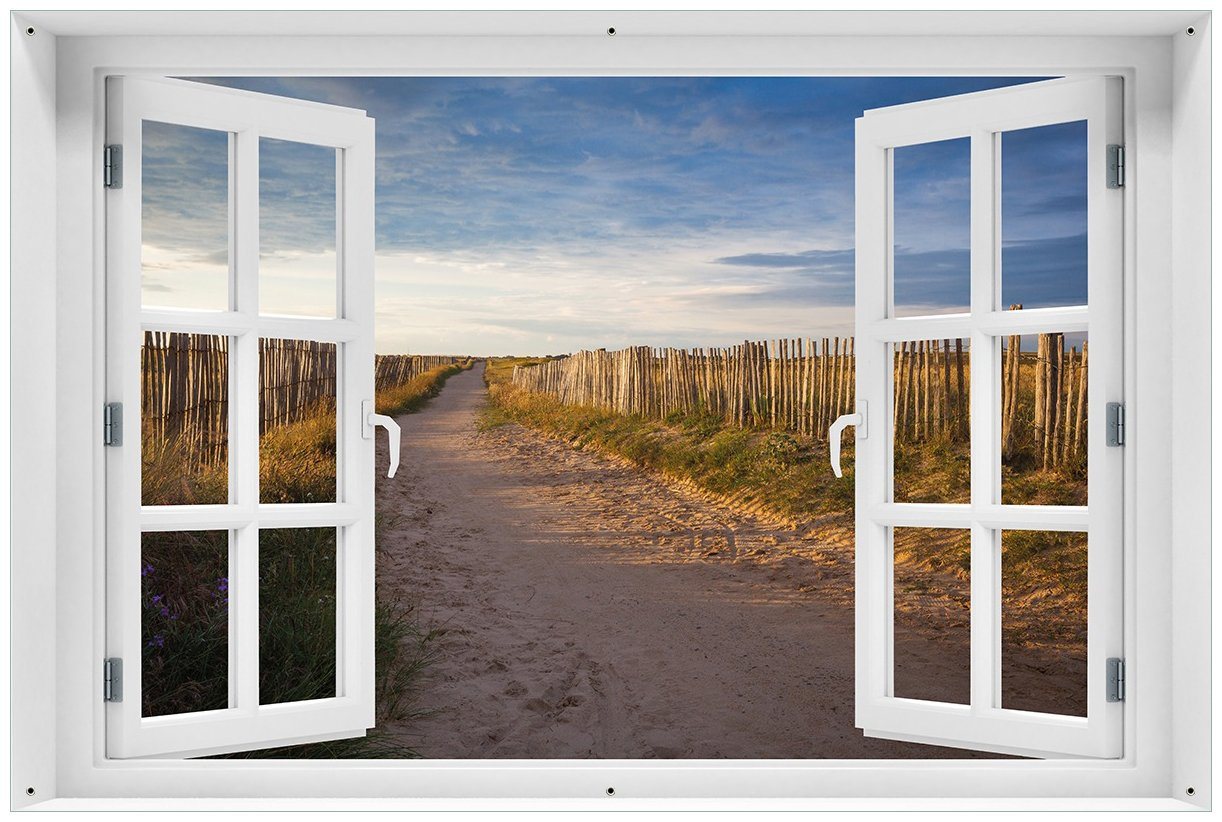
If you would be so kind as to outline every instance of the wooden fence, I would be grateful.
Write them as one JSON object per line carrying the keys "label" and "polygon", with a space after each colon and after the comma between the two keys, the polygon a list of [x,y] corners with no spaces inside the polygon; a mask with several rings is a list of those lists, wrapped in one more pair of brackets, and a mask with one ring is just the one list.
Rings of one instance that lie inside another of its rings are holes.
{"label": "wooden fence", "polygon": [[468,362],[470,358],[462,356],[426,355],[376,355],[375,360],[375,383],[377,391],[383,391],[406,383],[420,374],[438,367]]}
{"label": "wooden fence", "polygon": [[[227,338],[222,336],[147,331],[142,346],[142,396],[141,419],[145,441],[170,443],[202,462],[218,462],[227,450],[229,377]],[[260,341],[260,432],[306,419],[331,404],[336,396],[337,351],[334,343],[278,339]],[[466,360],[462,357],[411,355],[377,355],[375,362],[376,390],[385,390],[405,383],[426,370]]]}
{"label": "wooden fence", "polygon": [[260,432],[301,421],[322,411],[333,411],[336,394],[337,366],[337,344],[311,341],[276,339],[260,339]]}
{"label": "wooden fence", "polygon": [[[749,340],[733,347],[687,349],[635,347],[614,351],[588,351],[513,370],[512,383],[522,389],[547,394],[566,404],[590,406],[663,420],[672,414],[710,413],[739,428],[770,428],[803,434],[822,441],[836,416],[854,411],[855,344],[853,338]],[[1085,438],[1086,351],[1066,350],[1062,334],[1038,335],[1036,352],[1021,352],[1020,337],[1008,338],[1003,365],[1003,446],[1008,457],[1033,451],[1044,467],[1058,466],[1083,450]],[[894,423],[897,441],[922,443],[939,437],[966,444],[969,434],[970,357],[965,339],[897,343],[894,356]]]}
{"label": "wooden fence", "polygon": [[1031,454],[1037,464],[1046,469],[1062,465],[1085,454],[1086,445],[1088,362],[1088,344],[1083,340],[1080,351],[1075,347],[1066,348],[1064,334],[1042,334],[1037,337],[1036,353],[1020,352],[1020,336],[1008,337],[1003,359],[1002,444],[1003,457],[1010,459],[1021,453]]}
{"label": "wooden fence", "polygon": [[533,366],[515,367],[511,382],[524,389],[550,394],[566,404],[595,406],[622,413],[664,418],[673,413],[708,413],[740,427],[777,427],[819,437],[839,414],[852,406],[854,357],[852,338],[821,341],[789,339],[766,342],[747,342],[728,348],[685,349],[636,347],[615,351],[586,351]]}
{"label": "wooden fence", "polygon": [[894,388],[893,421],[897,440],[904,442],[926,442],[940,436],[955,441],[967,442],[969,435],[969,418],[970,362],[964,339],[942,340],[901,342],[896,345],[894,359]]}
{"label": "wooden fence", "polygon": [[141,351],[141,421],[146,459],[152,447],[172,444],[188,463],[216,464],[223,460],[227,452],[228,384],[228,338],[209,335],[146,331]]}

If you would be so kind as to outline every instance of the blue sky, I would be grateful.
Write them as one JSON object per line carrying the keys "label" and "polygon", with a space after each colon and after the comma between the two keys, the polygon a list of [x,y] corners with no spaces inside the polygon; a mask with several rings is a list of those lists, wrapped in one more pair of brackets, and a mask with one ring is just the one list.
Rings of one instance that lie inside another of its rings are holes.
{"label": "blue sky", "polygon": [[[724,345],[750,338],[851,333],[853,290],[853,126],[862,110],[1024,82],[1010,78],[233,78],[211,82],[366,109],[377,121],[377,283],[379,351],[532,355],[638,344],[685,346]],[[1085,220],[1084,128],[1075,124],[1003,135],[1003,301],[1033,306],[1084,302]],[[950,142],[896,152],[896,297],[906,314],[948,311],[966,304],[967,216],[967,150]],[[263,164],[265,302],[286,313],[327,313],[334,248],[328,196],[335,178],[314,175],[316,147],[278,146],[277,162]],[[146,205],[146,257],[171,272],[175,260],[204,259],[219,243],[214,233],[180,228],[195,204],[215,204],[225,176],[221,171],[191,177],[177,163],[146,160],[145,178],[154,183]],[[167,272],[157,283],[160,298],[200,301]]]}

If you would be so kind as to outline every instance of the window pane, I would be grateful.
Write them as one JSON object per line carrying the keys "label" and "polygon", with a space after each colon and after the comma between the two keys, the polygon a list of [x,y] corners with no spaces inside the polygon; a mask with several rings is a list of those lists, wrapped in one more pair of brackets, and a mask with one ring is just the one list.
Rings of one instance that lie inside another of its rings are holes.
{"label": "window pane", "polygon": [[229,133],[185,126],[144,121],[142,131],[141,178],[142,218],[141,236],[142,304],[146,307],[164,307],[184,309],[226,310],[229,305]]}
{"label": "window pane", "polygon": [[1087,683],[1087,534],[1041,531],[1004,531],[1002,537],[1002,708],[1086,717]]}
{"label": "window pane", "polygon": [[895,528],[893,532],[894,552],[894,695],[898,697],[964,704],[970,704],[970,531],[953,529]]}
{"label": "window pane", "polygon": [[1002,306],[1031,308],[1087,304],[1087,123],[1083,121],[1005,132],[1001,134]]}
{"label": "window pane", "polygon": [[141,353],[142,505],[221,504],[228,502],[229,358],[229,337],[163,332],[145,332]]}
{"label": "window pane", "polygon": [[337,153],[335,149],[300,143],[260,138],[260,310],[261,314],[336,317],[337,264],[336,245],[337,190],[336,185]]}
{"label": "window pane", "polygon": [[893,150],[894,301],[896,317],[968,312],[970,307],[970,138],[901,147]]}
{"label": "window pane", "polygon": [[260,343],[260,373],[261,377],[260,502],[265,503],[304,503],[335,502],[337,433],[336,402],[336,344],[310,341],[262,339]]}
{"label": "window pane", "polygon": [[142,604],[142,716],[157,716],[227,708],[229,704],[229,532],[223,531],[143,533],[142,537],[141,588]]}
{"label": "window pane", "polygon": [[906,341],[893,345],[894,502],[970,503],[970,362],[969,341],[965,339]]}
{"label": "window pane", "polygon": [[1002,383],[1001,426],[1002,502],[1006,504],[1086,505],[1088,494],[1087,414],[1089,350],[1085,333],[1051,333],[1002,338]]}
{"label": "window pane", "polygon": [[260,704],[268,704],[334,697],[336,693],[337,577],[336,531],[332,528],[305,528],[301,529],[265,529],[259,533]]}

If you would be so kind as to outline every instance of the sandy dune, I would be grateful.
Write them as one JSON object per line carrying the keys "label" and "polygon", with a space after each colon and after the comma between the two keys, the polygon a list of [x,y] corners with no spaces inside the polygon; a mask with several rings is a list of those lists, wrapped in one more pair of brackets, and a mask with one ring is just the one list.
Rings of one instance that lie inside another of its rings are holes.
{"label": "sandy dune", "polygon": [[[475,418],[485,396],[480,366],[451,379],[442,394],[420,413],[403,418],[403,464],[398,479],[380,482],[377,505],[384,527],[378,584],[417,604],[426,623],[444,628],[440,659],[431,669],[419,706],[435,713],[393,731],[429,757],[612,758],[846,758],[971,756],[959,751],[865,738],[853,725],[853,635],[851,543],[842,531],[836,539],[762,522],[652,476],[513,425],[477,432]],[[958,676],[935,637],[919,651],[927,678]]]}

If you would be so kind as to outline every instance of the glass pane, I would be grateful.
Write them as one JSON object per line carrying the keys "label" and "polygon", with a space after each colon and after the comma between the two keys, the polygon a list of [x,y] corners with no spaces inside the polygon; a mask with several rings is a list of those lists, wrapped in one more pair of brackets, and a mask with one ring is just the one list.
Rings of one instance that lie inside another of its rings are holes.
{"label": "glass pane", "polygon": [[893,152],[893,270],[895,317],[967,312],[970,308],[970,138],[959,139],[895,148]]}
{"label": "glass pane", "polygon": [[142,603],[142,715],[147,717],[228,708],[229,704],[228,664],[229,660],[229,533],[225,531],[144,533],[142,537],[141,588]]}
{"label": "glass pane", "polygon": [[1088,494],[1087,424],[1089,352],[1085,333],[1050,333],[1007,337],[1002,339],[1002,502],[1006,504],[1086,505]]}
{"label": "glass pane", "polygon": [[261,529],[259,540],[260,704],[268,704],[334,697],[336,693],[337,575],[336,530],[332,528]]}
{"label": "glass pane", "polygon": [[336,317],[337,264],[336,243],[337,190],[336,185],[337,153],[335,149],[308,144],[260,138],[260,279],[259,298],[261,314]]}
{"label": "glass pane", "polygon": [[1007,132],[1001,134],[1002,305],[1014,309],[1087,304],[1087,123],[1082,121]]}
{"label": "glass pane", "polygon": [[336,344],[296,340],[262,339],[260,343],[260,411],[261,427],[260,450],[260,502],[265,503],[305,503],[334,502],[336,498],[336,450],[337,446],[336,389]]}
{"label": "glass pane", "polygon": [[1002,708],[1086,717],[1087,678],[1087,534],[1041,531],[1005,531],[1002,535]]}
{"label": "glass pane", "polygon": [[895,528],[893,532],[894,554],[894,696],[898,697],[964,704],[970,704],[970,531],[957,529]]}
{"label": "glass pane", "polygon": [[970,503],[970,364],[969,339],[948,339],[904,342],[893,344],[894,438],[894,473],[893,500],[897,502]]}
{"label": "glass pane", "polygon": [[141,355],[142,505],[221,504],[228,503],[229,338],[221,336],[145,331]]}
{"label": "glass pane", "polygon": [[229,307],[229,133],[185,126],[145,121],[142,130],[141,179],[142,217],[141,237],[142,303],[145,307],[164,307],[182,309],[225,310]]}

